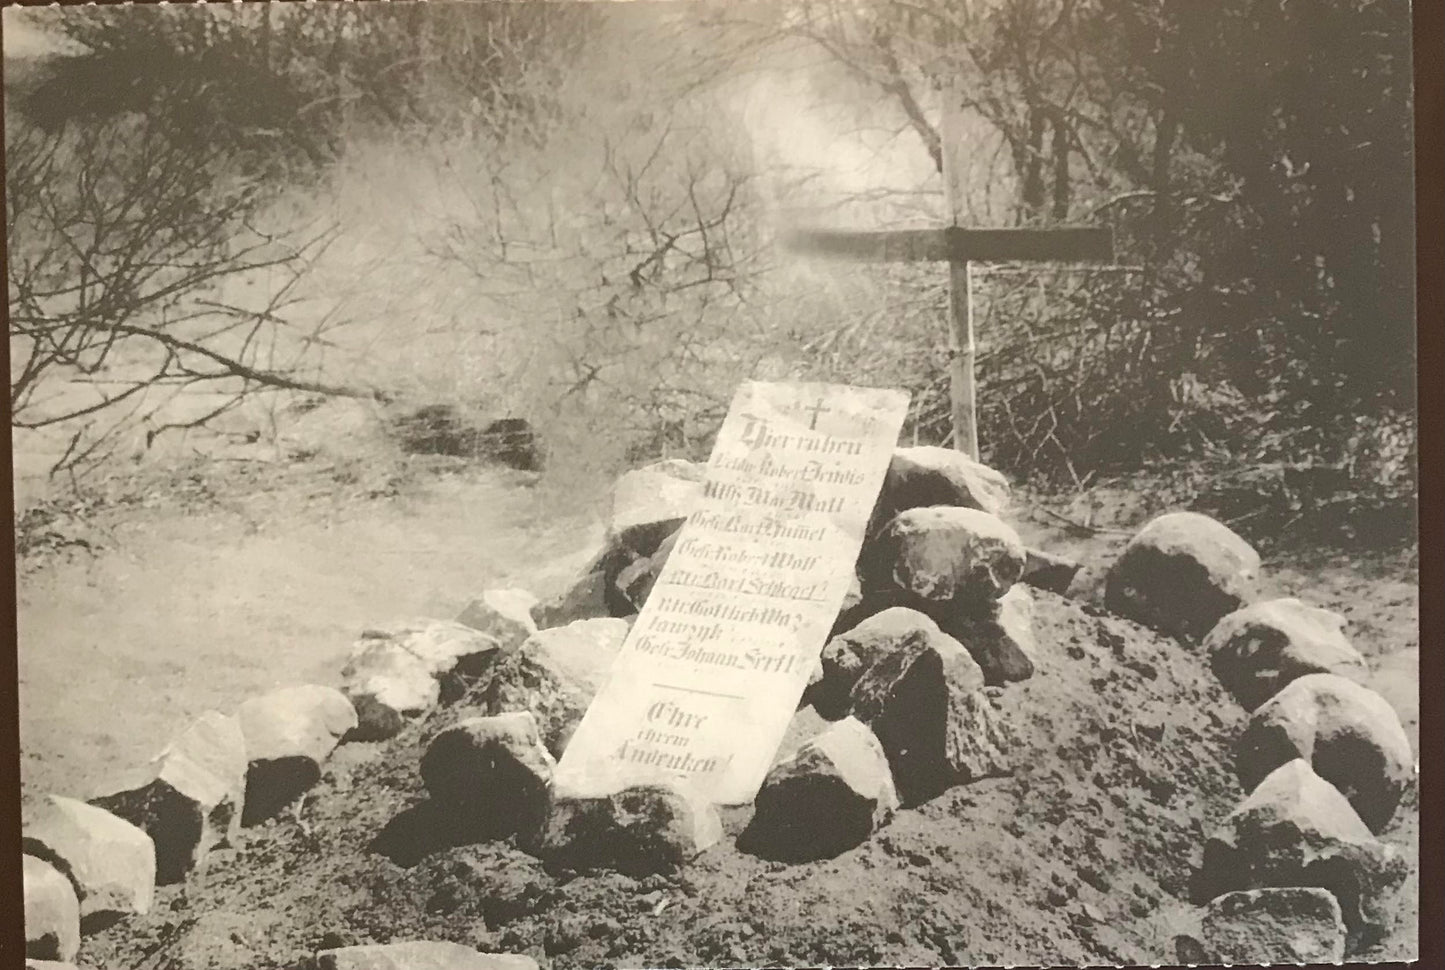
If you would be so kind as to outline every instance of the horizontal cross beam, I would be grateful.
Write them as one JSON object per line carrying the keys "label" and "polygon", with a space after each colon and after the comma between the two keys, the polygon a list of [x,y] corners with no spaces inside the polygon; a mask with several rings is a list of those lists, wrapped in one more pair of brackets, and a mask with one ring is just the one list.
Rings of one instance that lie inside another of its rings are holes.
{"label": "horizontal cross beam", "polygon": [[786,233],[782,241],[787,248],[805,254],[866,261],[900,262],[913,261],[988,262],[1045,261],[1070,262],[1108,262],[1113,260],[1113,235],[1109,228],[1068,226],[1044,228],[971,229],[950,226],[940,229],[867,232],[836,230],[800,230]]}

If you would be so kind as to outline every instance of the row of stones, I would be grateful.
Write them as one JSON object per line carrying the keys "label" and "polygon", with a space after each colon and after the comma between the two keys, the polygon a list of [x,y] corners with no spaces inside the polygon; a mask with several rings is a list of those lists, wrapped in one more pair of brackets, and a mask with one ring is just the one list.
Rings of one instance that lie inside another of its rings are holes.
{"label": "row of stones", "polygon": [[[901,803],[920,801],[950,785],[1009,770],[982,686],[1030,676],[1028,596],[1018,578],[1062,589],[1074,567],[1024,549],[1013,531],[994,515],[1008,498],[1002,476],[944,449],[900,449],[892,463],[860,566],[860,583],[803,701],[837,723],[772,770],[758,797],[754,819],[741,843],[777,857],[812,858],[841,851],[867,837]],[[722,831],[713,812],[666,788],[633,789],[603,800],[551,799],[550,770],[626,633],[626,621],[585,620],[531,637],[509,656],[448,624],[430,623],[362,638],[343,674],[356,720],[347,737],[382,739],[492,667],[485,707],[501,716],[466,719],[437,735],[422,761],[422,776],[442,818],[492,819],[491,834],[515,834],[535,852],[580,867],[599,865],[638,873],[677,866],[717,841]],[[698,491],[700,468],[671,462],[623,476],[606,548],[574,589],[538,612],[548,626],[574,618],[634,613],[641,606]],[[1120,612],[1181,634],[1198,624],[1198,602],[1215,603],[1243,570],[1208,542],[1159,538],[1221,525],[1186,515],[1155,520],[1106,574],[1106,601]],[[459,618],[513,643],[530,628],[526,594],[491,593]],[[1158,545],[1189,564],[1194,583],[1150,584],[1149,556],[1136,551]],[[1215,649],[1216,671],[1243,669],[1251,652]],[[294,784],[269,786],[283,802],[298,792]]]}
{"label": "row of stones", "polygon": [[[995,717],[990,695],[1032,674],[1032,598],[1021,581],[1033,561],[1016,532],[1001,519],[1009,503],[1009,486],[1002,475],[948,448],[896,448],[866,533],[852,589],[800,702],[832,724],[770,770],[756,798],[752,817],[738,847],[776,860],[799,861],[830,857],[862,843],[900,808],[917,805],[953,786],[1010,772],[1003,731]],[[630,604],[640,606],[667,557],[669,539],[651,557],[638,560],[617,579]]]}
{"label": "row of stones", "polygon": [[[946,448],[898,449],[891,463],[859,562],[859,581],[824,650],[803,701],[835,724],[772,769],[755,800],[753,818],[738,846],[762,854],[798,860],[831,856],[864,840],[901,805],[920,803],[952,785],[1009,772],[1005,738],[990,703],[1003,684],[1033,675],[1031,596],[1019,579],[1063,591],[1076,567],[1024,548],[1016,532],[998,516],[1007,505],[1008,487],[1001,475]],[[676,462],[628,473],[618,492],[647,497],[614,516],[618,539],[559,601],[542,609],[550,617],[631,613],[642,607],[675,542],[680,524],[696,504],[701,473],[686,463]],[[470,745],[493,746],[477,763],[542,764],[524,745],[508,756],[502,726],[469,726]],[[548,778],[540,772],[533,785],[539,805],[494,807],[498,817],[542,817]]]}
{"label": "row of stones", "polygon": [[[927,509],[962,521],[948,537],[957,559],[1000,559],[997,582],[977,589],[957,562],[959,582],[913,598],[891,569],[881,569],[852,596],[802,700],[836,723],[773,767],[761,789],[739,848],[780,859],[802,860],[834,855],[863,841],[902,804],[916,804],[952,785],[1009,770],[984,687],[987,682],[1026,677],[1033,667],[1019,643],[1028,638],[1027,594],[1014,583],[1024,569],[1024,548],[1009,526],[976,505],[1000,508],[1008,493],[1002,476],[950,450],[901,448],[894,458],[867,544],[881,558],[907,559],[907,549],[885,538],[906,532],[912,501],[957,502]],[[555,761],[627,631],[603,628],[641,610],[683,523],[701,497],[702,468],[675,460],[630,472],[618,484],[608,544],[568,592],[538,611],[545,624],[572,621],[570,625],[538,634],[515,660],[523,670],[494,670],[490,687],[472,692],[491,713],[465,719],[433,737],[419,768],[434,809],[428,817],[471,819],[469,838],[507,838],[545,859],[574,868],[609,868],[638,875],[680,866],[719,841],[723,830],[715,809],[667,786],[637,786],[598,800],[559,797],[552,787]],[[1018,657],[991,676],[972,653],[922,611],[892,603],[928,605],[939,617],[1001,627],[994,639],[1009,638]],[[505,710],[506,683],[533,685],[513,702],[524,710]]]}
{"label": "row of stones", "polygon": [[[1007,770],[1007,757],[981,685],[1025,678],[1032,672],[1026,591],[1015,583],[1034,559],[1004,522],[981,509],[934,505],[903,509],[874,531],[860,563],[861,581],[853,607],[839,620],[843,631],[828,644],[805,700],[837,724],[775,767],[762,787],[745,841],[759,851],[793,859],[833,854],[861,841],[901,803],[920,801],[953,783]],[[1289,711],[1314,670],[1364,670],[1363,660],[1341,638],[1342,620],[1289,599],[1241,609],[1258,569],[1258,556],[1239,537],[1206,516],[1177,512],[1151,522],[1103,574],[1103,598],[1114,610],[1188,640],[1196,630],[1207,629],[1213,667],[1229,688],[1242,697],[1304,677],[1299,688],[1285,692],[1255,720],[1240,760],[1241,777],[1253,779],[1295,756],[1279,752],[1314,747],[1314,739],[1278,726],[1278,711]],[[565,606],[574,610],[615,595],[622,611],[639,607],[667,552],[668,538],[655,539],[676,523],[639,519],[636,528],[650,531],[657,550],[639,553],[612,576],[589,575]],[[991,472],[938,449],[901,449],[890,475],[906,468],[915,483],[932,475],[930,499],[984,504],[957,482]],[[1383,824],[1398,799],[1400,785],[1348,786]],[[485,749],[505,732],[498,726],[470,725],[471,744]],[[1403,761],[1397,723],[1386,763],[1397,780]],[[1273,731],[1291,739],[1292,749],[1261,741]],[[1213,850],[1205,873],[1230,869]],[[1009,598],[1023,607],[1009,623]],[[533,791],[546,792],[547,777],[536,777]],[[885,488],[880,507],[901,497]],[[513,813],[541,817],[545,807]],[[528,762],[524,742],[513,760]],[[1293,718],[1317,724],[1317,714]]]}
{"label": "row of stones", "polygon": [[[106,786],[106,793],[86,800],[51,794],[27,801],[23,808],[23,874],[27,957],[37,966],[76,959],[82,936],[104,929],[126,915],[149,912],[156,886],[179,882],[203,868],[212,850],[237,843],[240,829],[270,819],[321,779],[322,767],[339,742],[383,739],[397,733],[406,719],[438,703],[497,654],[515,649],[535,631],[528,594],[512,590],[489,591],[467,607],[458,621],[415,621],[401,624],[388,633],[364,631],[343,669],[343,690],[313,684],[284,687],[241,703],[233,716],[208,710],[185,728],[150,763]],[[504,962],[497,970],[520,970]]]}
{"label": "row of stones", "polygon": [[[1105,608],[1190,642],[1201,639],[1220,682],[1254,715],[1237,744],[1235,771],[1249,795],[1209,839],[1196,881],[1196,898],[1208,899],[1194,934],[1179,938],[1179,959],[1195,962],[1339,961],[1385,932],[1379,897],[1405,870],[1405,862],[1375,837],[1387,826],[1415,772],[1408,739],[1390,703],[1362,685],[1370,668],[1346,638],[1342,616],[1289,598],[1254,602],[1260,558],[1246,542],[1218,522],[1196,513],[1171,513],[1148,523],[1113,564],[1099,571]],[[1027,612],[1020,623],[999,622],[1008,611],[986,605],[1028,563],[1007,527],[983,514],[924,507],[897,515],[862,558],[862,613],[899,598],[922,611],[887,609],[825,650],[823,670],[866,668],[882,650],[909,664],[908,648],[937,635],[924,625],[930,615],[955,630],[994,683],[1029,676]],[[778,829],[797,852],[824,833],[815,796],[820,775],[854,788],[856,821],[839,828],[862,834],[870,806],[875,821],[897,802],[876,769],[869,774],[868,740],[850,718],[775,769],[759,798],[755,823],[771,812],[784,819]],[[995,726],[958,703],[968,692],[950,690],[944,735],[914,722],[904,744],[882,744],[897,774],[900,750],[917,754],[920,739],[943,736],[949,746],[970,738],[973,755],[989,755]],[[951,748],[932,773],[964,767]],[[850,638],[875,647],[849,656]],[[1093,591],[1078,583],[1068,591],[1087,600]],[[946,633],[937,657],[952,655]],[[902,677],[883,677],[888,686],[907,683]],[[838,688],[861,682],[842,677]],[[888,696],[874,687],[862,695]],[[917,703],[900,707],[916,716]]]}
{"label": "row of stones", "polygon": [[[1206,903],[1196,934],[1180,938],[1181,960],[1265,961],[1338,960],[1384,930],[1375,898],[1402,869],[1392,851],[1374,838],[1390,820],[1413,773],[1408,740],[1389,702],[1363,686],[1370,668],[1345,637],[1343,617],[1292,598],[1254,601],[1260,558],[1246,542],[1218,522],[1196,513],[1169,513],[1146,525],[1114,563],[1085,570],[1021,547],[1007,525],[982,510],[906,506],[877,531],[860,561],[861,585],[839,625],[865,619],[828,645],[809,694],[819,713],[842,721],[773,769],[759,794],[752,826],[755,846],[794,858],[814,858],[857,844],[909,795],[918,800],[950,782],[1008,769],[1000,736],[973,690],[976,672],[990,685],[1031,675],[1028,595],[1015,577],[1058,589],[1191,643],[1202,640],[1213,671],[1230,693],[1254,715],[1239,742],[1235,768],[1248,796],[1208,842],[1196,886]],[[890,484],[904,475],[935,490],[926,499],[990,506],[998,495],[976,487],[982,470],[952,456],[905,449],[894,459]],[[630,605],[640,605],[670,548],[665,539],[655,555],[634,562],[616,584]],[[908,498],[886,488],[881,506]]]}
{"label": "row of stones", "polygon": [[[802,700],[834,723],[770,769],[755,801],[752,818],[739,840],[740,849],[778,860],[801,861],[833,856],[863,842],[902,805],[915,805],[951,787],[1009,771],[1004,741],[985,690],[985,674],[966,648],[920,611],[892,606],[834,637],[824,649],[818,677]],[[559,753],[579,705],[562,709],[538,701],[559,695],[555,685],[527,698],[550,725],[543,730],[533,709],[469,717],[436,735],[421,760],[420,773],[436,810],[431,817],[470,819],[470,838],[516,838],[519,846],[547,860],[576,869],[607,868],[638,875],[676,868],[718,842],[723,830],[714,809],[665,786],[631,788],[602,799],[557,798],[553,788],[554,750]],[[556,650],[568,640],[542,636],[527,658],[540,666],[526,679],[553,685],[564,677]],[[557,632],[564,632],[617,621],[583,619]],[[616,653],[621,632],[605,652]]]}
{"label": "row of stones", "polygon": [[[234,717],[207,711],[181,734],[135,779],[87,802],[53,795],[27,806],[25,832],[27,954],[34,958],[74,959],[81,936],[128,913],[148,912],[155,883],[177,882],[203,865],[209,850],[235,842],[238,827],[268,819],[319,780],[323,763],[340,740],[383,740],[440,702],[453,701],[490,668],[489,689],[472,692],[501,717],[465,719],[434,738],[421,772],[442,818],[497,819],[491,830],[518,833],[535,852],[573,864],[645,872],[675,867],[716,842],[722,831],[714,811],[665,786],[630,789],[601,800],[550,799],[540,809],[531,797],[550,788],[550,771],[626,634],[627,621],[588,618],[634,613],[642,604],[634,578],[662,566],[635,551],[675,533],[701,493],[702,466],[672,462],[631,473],[618,483],[607,547],[573,590],[542,612],[550,624],[578,621],[535,637],[531,596],[519,591],[488,591],[453,623],[427,621],[362,634],[342,672],[343,692],[313,684],[282,689],[242,704]],[[857,791],[856,754],[871,756],[878,796],[869,816],[881,820],[896,802],[880,742],[859,720],[844,716],[842,723],[774,771],[764,801],[784,811],[761,814],[759,845],[782,843],[796,799],[779,797],[802,766],[826,764]],[[945,500],[987,504],[1006,494],[1001,475],[956,461],[943,449],[912,449],[924,462],[896,458],[880,507],[921,478]],[[964,693],[981,685],[981,674],[961,646],[915,615],[933,637],[927,656],[937,656],[941,643]],[[901,771],[911,798],[950,773],[936,765],[920,772],[917,757]],[[865,692],[881,677],[863,677],[835,648],[825,669],[850,670]],[[902,720],[879,695],[870,722],[885,725]],[[907,665],[895,661],[893,679],[927,667],[916,650]],[[972,776],[1003,768],[1001,752],[980,758]],[[837,851],[844,843],[824,837],[804,854]],[[976,698],[956,707],[984,719],[988,705]],[[854,639],[852,653],[870,639],[866,628]],[[843,808],[835,816],[846,830],[851,813]],[[834,695],[848,676],[828,679]],[[887,634],[886,616],[868,629]]]}
{"label": "row of stones", "polygon": [[1375,838],[1389,824],[1415,772],[1409,740],[1393,707],[1365,685],[1370,667],[1346,637],[1344,617],[1293,598],[1257,600],[1259,556],[1249,544],[1222,524],[1195,513],[1173,513],[1152,521],[1132,540],[1105,576],[1103,605],[1201,646],[1222,686],[1252,715],[1235,746],[1235,772],[1247,795],[1207,839],[1193,894],[1204,909],[1176,939],[1177,955],[1183,962],[1337,962],[1377,938],[1386,928],[1378,899],[1405,868],[1393,849]]}

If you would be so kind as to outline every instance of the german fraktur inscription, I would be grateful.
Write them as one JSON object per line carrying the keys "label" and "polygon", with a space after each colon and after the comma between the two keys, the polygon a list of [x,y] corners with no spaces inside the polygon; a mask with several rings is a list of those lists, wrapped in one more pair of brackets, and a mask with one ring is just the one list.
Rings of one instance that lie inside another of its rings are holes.
{"label": "german fraktur inscription", "polygon": [[763,780],[848,589],[864,532],[907,410],[909,396],[901,391],[818,384],[749,383],[737,392],[710,459],[703,503],[690,517],[616,661],[560,761],[556,782],[559,793],[601,795],[634,784],[663,781],[690,787],[700,796],[725,805],[751,801]]}

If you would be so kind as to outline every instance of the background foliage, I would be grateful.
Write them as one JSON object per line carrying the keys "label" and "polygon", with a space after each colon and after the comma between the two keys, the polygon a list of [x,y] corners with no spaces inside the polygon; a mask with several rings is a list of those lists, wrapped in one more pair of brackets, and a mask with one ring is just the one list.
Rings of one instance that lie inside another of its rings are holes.
{"label": "background foliage", "polygon": [[[982,225],[1111,224],[1129,272],[984,266],[978,271],[984,459],[1035,484],[1069,486],[1168,464],[1299,506],[1322,495],[1394,503],[1414,496],[1413,248],[1410,9],[1400,0],[969,0],[801,0],[786,4],[402,4],[50,9],[31,16],[72,43],[66,52],[7,70],[7,208],[13,360],[45,359],[47,381],[94,379],[98,349],[139,333],[164,348],[185,300],[225,304],[181,336],[222,357],[204,372],[221,397],[297,388],[528,415],[562,452],[587,453],[599,464],[656,452],[704,452],[736,380],[750,375],[898,383],[915,391],[908,434],[930,442],[947,437],[943,274],[937,267],[825,267],[789,259],[772,244],[777,228],[799,217],[867,227],[940,219],[940,98],[960,97],[969,120],[967,208]],[[120,253],[133,248],[176,273],[198,241],[216,271],[148,301]],[[194,232],[159,236],[111,215],[131,197],[187,211]],[[37,374],[11,369],[14,420],[32,413]],[[127,373],[128,386],[148,388],[204,369],[193,361],[175,371]],[[44,165],[58,153],[90,178],[73,194]],[[39,272],[53,289],[88,286],[83,302],[37,299]],[[76,240],[120,239],[106,259],[75,257]],[[797,148],[825,128],[835,140],[808,154]],[[179,423],[155,410],[132,417],[155,428]],[[265,294],[243,305],[229,298],[231,283]],[[52,337],[73,332],[84,353]]]}

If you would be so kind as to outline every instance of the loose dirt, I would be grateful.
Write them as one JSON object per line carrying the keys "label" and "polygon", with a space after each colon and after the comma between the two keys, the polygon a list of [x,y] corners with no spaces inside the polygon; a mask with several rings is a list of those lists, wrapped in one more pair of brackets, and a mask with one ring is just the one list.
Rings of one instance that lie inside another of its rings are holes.
{"label": "loose dirt", "polygon": [[[245,833],[187,885],[159,888],[154,910],[84,941],[82,965],[135,968],[309,968],[318,947],[430,938],[531,955],[549,967],[1172,963],[1173,921],[1208,832],[1242,797],[1230,768],[1230,747],[1244,714],[1220,689],[1197,650],[1049,593],[1037,594],[1038,670],[1032,679],[991,693],[1014,738],[1014,775],[959,787],[897,817],[865,844],[828,861],[796,865],[766,862],[734,848],[750,810],[728,810],[726,840],[673,878],[553,871],[506,843],[441,848],[403,865],[372,849],[373,838],[424,796],[417,766],[428,737],[465,710],[443,708],[388,743],[343,745],[299,807]],[[565,579],[596,530],[591,507],[570,507],[516,477],[458,470],[400,487],[378,468],[337,468],[348,487],[316,487],[314,467],[291,481],[242,481],[183,506],[138,503],[97,521],[93,553],[45,558],[24,571],[21,583],[21,726],[26,790],[92,795],[113,764],[140,764],[191,717],[211,706],[228,712],[247,697],[281,683],[334,682],[350,641],[362,629],[411,612],[451,616],[481,587],[514,582],[543,593]],[[1283,550],[1266,554],[1273,591],[1312,599],[1350,615],[1355,644],[1370,658],[1415,739],[1408,703],[1418,704],[1415,573],[1407,555],[1305,555]],[[1111,533],[1086,535],[1025,514],[1019,525],[1029,542],[1069,554],[1088,556],[1124,539]],[[1396,930],[1361,959],[1407,959],[1414,953],[1417,880],[1411,877],[1395,898]],[[1418,804],[1412,791],[1385,837],[1413,857],[1418,840]],[[820,728],[817,716],[801,710],[780,756]]]}
{"label": "loose dirt", "polygon": [[531,476],[450,466],[419,469],[376,462],[214,465],[126,491],[118,504],[80,518],[62,514],[46,529],[70,544],[22,562],[17,589],[20,732],[24,789],[87,796],[97,792],[113,768],[142,764],[191,719],[209,708],[229,711],[246,698],[286,683],[335,683],[349,646],[362,630],[414,615],[451,618],[484,588],[516,583],[540,592],[564,580],[571,558],[597,534],[590,506],[556,512],[554,498],[538,491]]}
{"label": "loose dirt", "polygon": [[[726,840],[673,878],[554,871],[505,843],[442,848],[405,867],[371,849],[371,842],[394,817],[424,798],[417,766],[426,738],[462,711],[443,709],[386,744],[343,746],[301,808],[247,832],[240,847],[220,852],[202,878],[189,886],[161,889],[155,910],[87,942],[82,957],[98,966],[220,968],[307,967],[319,946],[413,939],[446,939],[488,950],[524,952],[555,968],[611,966],[919,965],[1152,963],[1172,961],[1171,924],[1208,831],[1240,798],[1227,753],[1244,720],[1192,650],[1115,617],[1094,614],[1053,594],[1040,593],[1036,616],[1041,661],[1033,679],[994,692],[993,701],[1014,734],[1015,775],[953,789],[916,809],[902,811],[870,841],[831,860],[798,865],[765,862],[737,851],[732,841],[746,823],[749,809],[729,810]],[[1371,957],[1388,958],[1407,949],[1414,914],[1409,898],[1399,900],[1399,931]],[[1386,838],[1413,850],[1417,807],[1411,800]],[[796,745],[821,723],[803,710],[790,740]]]}

